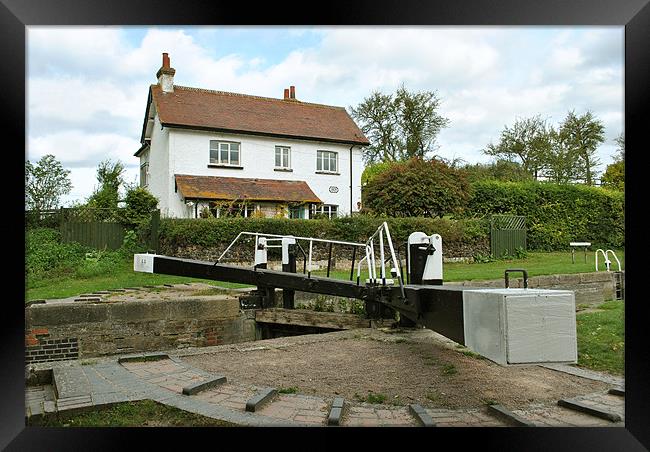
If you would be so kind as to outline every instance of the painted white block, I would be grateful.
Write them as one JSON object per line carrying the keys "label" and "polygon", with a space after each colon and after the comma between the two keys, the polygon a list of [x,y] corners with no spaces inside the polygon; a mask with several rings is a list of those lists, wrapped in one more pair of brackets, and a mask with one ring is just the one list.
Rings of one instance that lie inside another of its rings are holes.
{"label": "painted white block", "polygon": [[153,273],[154,260],[155,254],[134,254],[134,271],[138,272]]}
{"label": "painted white block", "polygon": [[577,350],[575,304],[575,296],[572,291],[533,289],[477,289],[464,291],[463,298],[465,343],[468,348],[502,365],[532,363],[545,363],[558,362],[573,363],[577,362]]}

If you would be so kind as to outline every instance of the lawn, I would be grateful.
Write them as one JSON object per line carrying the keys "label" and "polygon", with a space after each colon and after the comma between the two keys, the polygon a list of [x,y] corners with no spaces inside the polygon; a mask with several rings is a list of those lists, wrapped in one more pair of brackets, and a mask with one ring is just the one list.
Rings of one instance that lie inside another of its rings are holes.
{"label": "lawn", "polygon": [[236,426],[234,424],[191,413],[149,400],[141,400],[143,401],[118,403],[107,407],[81,413],[57,414],[30,420],[28,425],[51,427],[141,427],[145,426],[162,427],[225,427]]}
{"label": "lawn", "polygon": [[578,348],[578,365],[592,369],[619,375],[624,374],[624,301],[609,301],[598,306],[598,310],[581,312],[576,314]]}
{"label": "lawn", "polygon": [[[583,254],[577,252],[575,265],[572,261],[570,251],[564,252],[529,252],[526,258],[520,259],[497,260],[484,263],[443,263],[443,277],[445,282],[472,280],[503,279],[505,269],[516,268],[523,268],[527,270],[529,277],[552,274],[564,274],[594,272],[595,268],[594,253],[588,253],[587,258],[587,263],[585,263]],[[330,272],[330,277],[341,279],[350,279],[350,270],[335,270]],[[620,261],[622,269],[624,269],[624,250],[615,250],[616,254]],[[327,271],[317,270],[312,273],[318,276],[325,276]],[[610,266],[610,270],[619,270],[615,262]],[[600,271],[605,268],[600,257],[599,262]],[[362,280],[367,278],[367,269],[362,274]],[[512,277],[521,277],[521,273],[514,273]],[[356,268],[353,276],[356,281]],[[302,269],[300,261],[298,267]],[[405,266],[402,271],[406,271]],[[389,271],[388,265],[386,271]]]}
{"label": "lawn", "polygon": [[54,278],[26,279],[26,300],[61,298],[102,290],[130,287],[141,287],[145,285],[155,285],[200,282],[208,283],[222,287],[232,288],[247,287],[240,284],[194,278],[137,272],[133,271],[133,259],[121,261],[110,273],[83,277],[73,276],[66,276]]}
{"label": "lawn", "polygon": [[[156,285],[195,282],[202,282],[230,288],[247,287],[241,284],[175,276],[134,272],[132,260],[127,259],[122,261],[108,273],[83,277],[67,276],[54,278],[32,279],[28,278],[26,289],[26,300],[62,298],[95,291],[128,287],[139,287],[145,285]],[[525,268],[530,276],[552,274],[594,272],[594,255],[589,253],[586,265],[583,256],[578,252],[575,265],[571,261],[571,253],[567,251],[547,253],[529,252],[527,257],[523,259],[501,260],[483,263],[444,263],[443,268],[444,281],[449,282],[453,281],[491,279],[503,278],[505,268]],[[350,270],[332,270],[330,277],[340,279],[349,279]],[[624,269],[624,252],[620,250],[616,252]],[[326,276],[325,269],[312,272],[316,276]],[[362,281],[367,277],[367,269],[362,274]],[[297,267],[302,268],[301,261]],[[513,277],[520,277],[519,273]],[[617,269],[615,263],[613,269]]]}

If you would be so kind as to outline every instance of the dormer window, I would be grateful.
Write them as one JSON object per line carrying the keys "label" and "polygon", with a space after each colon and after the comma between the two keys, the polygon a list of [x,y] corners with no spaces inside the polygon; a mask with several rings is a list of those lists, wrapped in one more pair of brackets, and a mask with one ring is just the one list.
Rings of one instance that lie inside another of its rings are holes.
{"label": "dormer window", "polygon": [[238,142],[221,141],[215,140],[210,140],[210,164],[217,165],[240,166],[240,143]]}

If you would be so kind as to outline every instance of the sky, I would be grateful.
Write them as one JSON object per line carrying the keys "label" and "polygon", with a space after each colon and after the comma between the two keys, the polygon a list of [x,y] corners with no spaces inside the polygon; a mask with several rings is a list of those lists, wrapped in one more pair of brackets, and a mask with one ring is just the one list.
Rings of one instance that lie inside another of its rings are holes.
{"label": "sky", "polygon": [[294,84],[298,100],[350,108],[359,104],[375,90],[390,94],[403,84],[409,91],[434,91],[441,100],[439,113],[451,122],[437,137],[435,154],[449,159],[460,158],[471,164],[493,160],[481,152],[489,142],[497,143],[503,127],[512,125],[517,119],[539,115],[553,125],[559,124],[571,109],[580,114],[590,111],[604,123],[606,140],[598,149],[602,172],[617,152],[614,140],[624,129],[624,27],[375,27],[233,27],[62,27],[28,26],[27,31],[27,158],[34,163],[45,154],[53,154],[69,172],[74,189],[62,199],[63,206],[88,199],[96,185],[97,163],[108,158],[121,161],[126,166],[126,182],[137,182],[140,160],[132,155],[138,150],[149,85],[157,82],[155,75],[161,65],[163,52],[167,52],[176,71],[174,82],[179,85],[279,98],[283,97],[283,89]]}

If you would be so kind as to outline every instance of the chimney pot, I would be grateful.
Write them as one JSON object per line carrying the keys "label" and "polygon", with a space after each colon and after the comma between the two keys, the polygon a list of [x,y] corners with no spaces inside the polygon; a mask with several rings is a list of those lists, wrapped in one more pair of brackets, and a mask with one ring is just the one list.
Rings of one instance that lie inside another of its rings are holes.
{"label": "chimney pot", "polygon": [[289,99],[289,90],[290,89],[286,88],[284,90],[284,99]]}
{"label": "chimney pot", "polygon": [[165,68],[170,68],[170,59],[168,55],[168,53],[163,53],[162,56],[163,56],[163,60],[162,67]]}
{"label": "chimney pot", "polygon": [[290,86],[290,97],[291,99],[295,99],[295,86]]}

